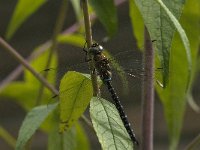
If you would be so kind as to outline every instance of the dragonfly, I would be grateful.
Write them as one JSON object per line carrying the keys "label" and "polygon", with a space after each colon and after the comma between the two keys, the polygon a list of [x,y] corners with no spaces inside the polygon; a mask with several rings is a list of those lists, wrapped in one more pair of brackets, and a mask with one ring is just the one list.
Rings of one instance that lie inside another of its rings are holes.
{"label": "dragonfly", "polygon": [[[105,50],[102,46],[97,43],[95,43],[87,50],[85,49],[85,45],[83,49],[86,54],[86,57],[85,57],[87,61],[91,61],[90,60],[87,60],[88,53],[89,54],[93,55],[94,60],[95,70],[93,70],[93,72],[96,71],[100,78],[106,86],[111,96],[115,106],[116,107],[120,117],[129,136],[133,143],[133,144],[138,145],[139,145],[139,143],[133,130],[126,114],[120,100],[118,95],[112,84],[113,78],[113,72],[111,69],[111,65],[113,65],[113,62],[116,64],[116,62],[114,62],[117,59],[109,58],[104,54]],[[122,60],[123,59],[127,60],[124,63],[124,67],[125,65],[127,69],[124,70],[123,71],[123,72],[132,77],[141,79],[141,78],[144,74],[141,61],[137,60],[134,60],[134,63],[128,63],[130,62],[129,59],[132,60],[134,59],[132,58],[131,57],[130,52],[133,54],[132,51],[127,51],[125,52],[118,53],[115,57],[122,56]],[[122,70],[118,67],[115,67],[117,71],[121,72],[120,71]],[[134,64],[135,65],[134,67],[136,68],[133,69],[129,69],[127,68],[133,67]],[[46,72],[54,68],[50,68],[45,70]],[[124,58],[123,58],[123,54],[126,57]]]}
{"label": "dragonfly", "polygon": [[111,70],[110,63],[109,59],[103,54],[104,48],[100,45],[98,43],[94,43],[89,49],[87,52],[87,50],[83,50],[86,52],[86,55],[91,54],[93,57],[95,69],[94,71],[97,71],[97,73],[100,77],[100,78],[107,87],[108,91],[109,91],[120,116],[125,128],[131,139],[134,144],[139,145],[139,143],[132,128],[130,123],[121,103],[117,94],[113,86],[112,85],[112,74]]}

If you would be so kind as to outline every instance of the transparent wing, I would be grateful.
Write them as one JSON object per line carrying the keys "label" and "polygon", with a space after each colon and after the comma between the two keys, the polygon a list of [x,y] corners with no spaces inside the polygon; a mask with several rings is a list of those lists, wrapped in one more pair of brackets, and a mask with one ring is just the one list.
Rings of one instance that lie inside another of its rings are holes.
{"label": "transparent wing", "polygon": [[[112,68],[113,80],[112,82],[117,85],[117,86],[121,84],[123,86],[120,86],[124,92],[124,93],[128,93],[125,91],[129,91],[129,84],[133,84],[131,85],[138,88],[141,84],[141,81],[144,77],[145,76],[142,59],[142,54],[137,52],[133,50],[128,51],[120,52],[114,55],[112,55],[106,51],[104,53],[108,58],[111,64]],[[53,67],[47,68],[42,71],[42,72],[46,72],[50,73],[52,72],[56,72],[57,76],[57,87],[59,84],[59,82],[62,76],[68,71],[76,71],[84,73],[89,73],[90,71],[87,62],[83,61],[83,62],[76,64],[70,65],[66,65],[62,63],[61,62],[61,66],[57,68]],[[155,73],[157,73],[161,72],[162,68],[158,68],[160,69],[155,69]],[[158,83],[160,83],[159,81],[158,79]],[[156,81],[157,83],[157,78]]]}

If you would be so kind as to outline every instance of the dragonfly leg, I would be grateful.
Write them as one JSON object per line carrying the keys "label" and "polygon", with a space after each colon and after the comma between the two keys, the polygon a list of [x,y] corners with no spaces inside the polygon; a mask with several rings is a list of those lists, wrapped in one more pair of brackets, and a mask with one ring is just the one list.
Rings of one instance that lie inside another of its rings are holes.
{"label": "dragonfly leg", "polygon": [[86,48],[87,40],[84,45],[83,50],[85,53],[85,62],[88,62],[92,60],[93,59],[88,58],[88,50]]}
{"label": "dragonfly leg", "polygon": [[83,51],[87,53],[86,47],[87,41],[86,41],[83,48]]}
{"label": "dragonfly leg", "polygon": [[157,41],[158,40],[152,40],[151,42],[153,43]]}
{"label": "dragonfly leg", "polygon": [[94,67],[92,73],[94,74],[96,70]]}

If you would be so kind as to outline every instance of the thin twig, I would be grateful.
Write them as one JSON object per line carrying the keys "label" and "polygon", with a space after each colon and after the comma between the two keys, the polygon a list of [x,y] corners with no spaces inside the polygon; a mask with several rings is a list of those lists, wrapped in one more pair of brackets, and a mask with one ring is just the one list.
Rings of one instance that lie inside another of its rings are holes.
{"label": "thin twig", "polygon": [[185,150],[193,150],[199,148],[200,144],[200,134],[197,136],[196,136],[194,140],[193,140],[187,145]]}
{"label": "thin twig", "polygon": [[94,129],[91,122],[86,116],[82,115],[81,119],[92,129],[94,130]]}
{"label": "thin twig", "polygon": [[0,37],[0,45],[3,49],[7,51],[19,62],[28,70],[43,84],[53,93],[56,94],[58,94],[58,92],[53,86],[49,84],[47,80],[44,78],[32,68],[26,60],[13,48],[5,41],[4,42],[3,38]]}
{"label": "thin twig", "polygon": [[[86,35],[87,47],[90,48],[92,44],[92,32],[90,18],[88,10],[88,0],[82,0],[83,14],[84,16],[85,30]],[[89,59],[91,59],[92,61],[87,62],[89,63],[90,72],[93,88],[93,96],[98,96],[99,92],[99,89],[97,81],[97,75],[95,71],[93,71],[94,69],[94,63],[93,61],[92,54],[91,56],[89,52],[88,55],[89,53]]]}
{"label": "thin twig", "polygon": [[5,140],[8,144],[9,145],[13,148],[15,148],[16,143],[16,139],[7,131],[1,126],[0,127],[0,137]]}
{"label": "thin twig", "polygon": [[145,40],[144,63],[145,75],[143,80],[142,107],[143,114],[142,115],[142,150],[153,150],[153,127],[154,109],[154,67],[154,51],[152,45],[152,43],[150,39],[149,34],[146,28],[145,27],[145,32],[144,34]]}
{"label": "thin twig", "polygon": [[[52,39],[52,44],[49,50],[49,53],[45,68],[49,68],[50,66],[50,62],[51,64],[52,57],[57,48],[58,44],[57,38],[63,27],[66,15],[67,9],[67,0],[63,0],[62,2],[59,10],[60,10],[58,15],[56,23],[53,34]],[[42,83],[39,89],[38,96],[36,101],[36,105],[39,105],[41,102],[42,97],[44,90],[44,86]],[[45,72],[43,76],[45,78],[47,78],[48,72]]]}

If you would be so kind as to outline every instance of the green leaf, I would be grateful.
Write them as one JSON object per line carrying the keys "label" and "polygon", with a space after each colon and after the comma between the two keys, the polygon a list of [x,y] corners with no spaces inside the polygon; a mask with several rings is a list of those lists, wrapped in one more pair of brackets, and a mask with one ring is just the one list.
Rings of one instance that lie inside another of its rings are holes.
{"label": "green leaf", "polygon": [[11,20],[8,27],[6,35],[7,40],[8,39],[10,39],[16,31],[25,20],[29,17],[46,2],[48,1],[46,0],[19,0],[17,4]]}
{"label": "green leaf", "polygon": [[66,44],[67,43],[75,46],[82,47],[83,47],[86,41],[85,42],[85,37],[83,35],[77,34],[69,34],[71,35],[67,34],[69,35],[59,35],[57,39],[58,42],[62,44]]}
{"label": "green leaf", "polygon": [[89,148],[89,144],[86,135],[83,130],[80,124],[77,123],[76,125],[72,127],[67,131],[61,134],[58,131],[58,127],[56,127],[50,132],[48,140],[48,150],[66,150],[64,149],[71,150],[81,150],[79,149],[88,150]]}
{"label": "green leaf", "polygon": [[81,19],[82,17],[82,11],[80,5],[80,0],[70,0],[74,9],[78,23]]}
{"label": "green leaf", "polygon": [[[198,54],[199,47],[200,43],[200,23],[199,25],[200,19],[200,4],[198,0],[192,0],[190,1],[186,1],[186,4],[184,8],[183,14],[181,18],[181,23],[184,27],[191,44],[191,49],[193,65],[192,64],[193,69],[192,76],[192,81],[190,87],[190,93],[188,93],[188,100],[189,104],[191,104],[190,106],[194,108],[194,110],[198,111],[199,109],[197,105],[196,106],[194,101],[192,101],[192,95],[190,95],[191,93],[193,84],[195,84],[200,70],[199,63],[200,65],[200,60]],[[194,5],[195,4],[197,5]]]}
{"label": "green leaf", "polygon": [[[161,89],[163,88],[157,86],[157,88],[156,88],[160,98],[163,103],[164,107],[165,117],[166,118],[169,132],[170,144],[170,150],[175,150],[179,140],[180,135],[180,131],[182,127],[183,115],[185,110],[186,96],[186,92],[188,72],[187,68],[185,68],[187,62],[185,61],[186,57],[185,53],[182,52],[183,46],[182,48],[181,42],[178,38],[176,33],[174,40],[174,44],[172,47],[170,62],[170,71],[169,82],[168,86],[164,89]],[[177,56],[179,57],[174,57]]]}
{"label": "green leaf", "polygon": [[[169,132],[170,140],[170,148],[171,150],[175,150],[178,143],[180,137],[180,133],[182,126],[184,113],[185,111],[185,107],[186,101],[188,94],[186,91],[187,85],[188,85],[187,81],[189,72],[188,71],[188,66],[187,61],[185,61],[187,58],[186,53],[183,53],[183,46],[180,39],[176,33],[173,42],[171,53],[170,64],[169,69],[170,67],[169,85],[166,89],[162,89],[158,86],[157,85],[156,89],[164,105],[165,117],[166,118]],[[183,12],[183,16],[181,18],[181,22],[185,29],[187,34],[188,34],[189,39],[191,39],[192,56],[193,64],[194,64],[198,61],[197,58],[198,49],[200,41],[199,40],[200,31],[199,24],[200,16],[200,12],[198,8],[200,8],[200,3],[199,5],[198,0],[194,0],[190,1],[187,1]],[[192,65],[194,70],[195,65]],[[196,13],[198,9],[199,13]],[[194,30],[194,29],[198,29],[199,30]],[[194,7],[194,3],[196,4]]]}
{"label": "green leaf", "polygon": [[16,146],[16,150],[23,150],[24,148],[24,147],[28,141],[35,132],[46,118],[56,107],[59,104],[57,103],[54,104],[46,106],[48,105],[46,105],[33,108],[27,115],[24,120],[21,127],[20,126],[19,134],[17,140]]}
{"label": "green leaf", "polygon": [[74,127],[71,128],[67,131],[61,134],[57,131],[59,131],[58,128],[59,127],[55,127],[50,133],[48,139],[48,150],[63,150],[67,149],[70,150],[74,150],[76,146],[77,142],[76,144],[76,131]]}
{"label": "green leaf", "polygon": [[70,71],[66,74],[65,74],[61,81],[59,90],[60,106],[60,121],[61,119],[60,127],[60,132],[63,132],[72,126],[79,118],[83,113],[87,107],[92,96],[92,84],[90,79],[86,76],[80,73],[72,71]]}
{"label": "green leaf", "polygon": [[103,150],[113,149],[128,150],[133,150],[133,144],[124,126],[116,108],[113,104],[101,98],[95,97],[93,97],[90,103],[90,115],[92,120],[93,126],[96,132],[98,138]]}
{"label": "green leaf", "polygon": [[[181,38],[183,44],[186,51],[187,60],[188,72],[189,72],[188,75],[188,80],[187,78],[188,83],[187,84],[189,85],[191,79],[192,63],[191,52],[190,48],[190,44],[187,36],[184,30],[178,21],[175,17],[171,12],[165,5],[161,0],[157,0],[157,1],[164,10],[170,19],[174,26],[178,32]],[[181,6],[183,5],[178,4]],[[189,86],[185,87],[188,88],[188,87]]]}
{"label": "green leaf", "polygon": [[137,41],[137,44],[141,51],[142,49],[143,51],[144,45],[144,24],[142,18],[138,9],[133,1],[134,0],[129,0],[129,15],[131,19],[133,34],[135,37]]}
{"label": "green leaf", "polygon": [[85,132],[83,128],[80,124],[76,124],[77,136],[77,144],[78,142],[76,150],[80,150],[81,149],[85,150],[89,150],[90,148],[89,140],[86,133]]}
{"label": "green leaf", "polygon": [[112,36],[117,32],[118,28],[118,24],[117,17],[116,8],[114,4],[114,1],[112,0],[91,0],[89,1],[92,7],[102,24],[103,24],[109,35],[110,36]]}
{"label": "green leaf", "polygon": [[[183,5],[184,4],[184,0],[171,1],[165,0],[164,1],[167,7],[172,13],[172,14],[176,16],[172,18],[170,14],[169,16],[169,13],[166,13],[165,9],[161,9],[164,8],[160,6],[156,1],[152,0],[135,0],[135,2],[140,11],[141,14],[144,20],[145,25],[147,28],[149,32],[151,39],[152,40],[156,40],[154,43],[154,47],[158,54],[163,70],[162,77],[163,75],[163,82],[164,88],[168,82],[169,74],[169,63],[170,49],[173,36],[175,31],[175,26],[173,25],[177,25],[177,20],[174,18],[179,18],[181,14]],[[177,29],[182,30],[181,26],[180,25]],[[181,35],[185,34],[182,31]],[[189,60],[188,61],[190,64]]]}
{"label": "green leaf", "polygon": [[25,82],[20,81],[16,81],[14,82],[13,82],[6,87],[1,93],[1,95],[11,98],[26,110],[30,110],[35,104],[35,100],[37,96],[37,93],[33,91],[35,91],[37,90],[34,86],[30,84],[26,84]]}

